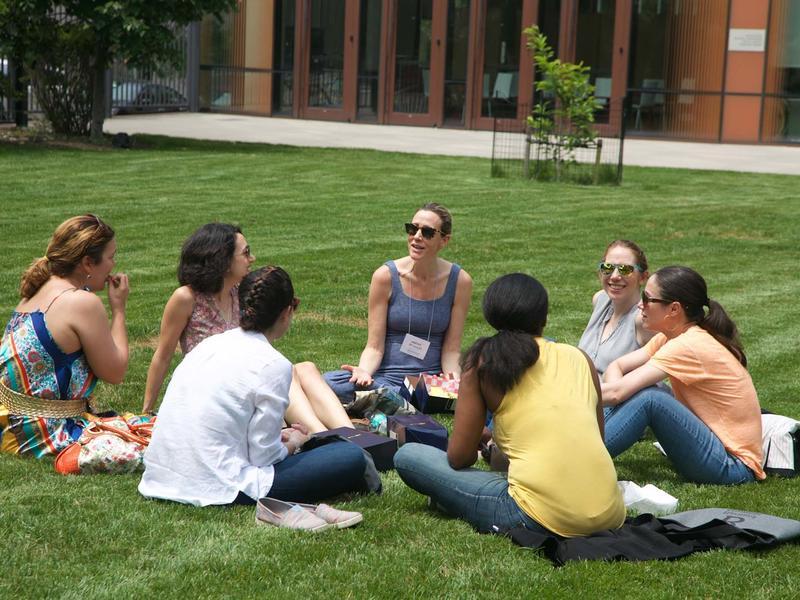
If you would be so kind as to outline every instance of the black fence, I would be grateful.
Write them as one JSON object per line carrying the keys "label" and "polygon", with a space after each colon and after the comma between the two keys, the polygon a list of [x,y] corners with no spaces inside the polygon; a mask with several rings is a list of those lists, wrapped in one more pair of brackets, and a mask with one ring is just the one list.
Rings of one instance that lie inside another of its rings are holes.
{"label": "black fence", "polygon": [[174,44],[177,55],[177,67],[170,64],[155,65],[148,67],[131,67],[120,61],[115,62],[107,75],[107,101],[106,111],[108,115],[145,112],[181,111],[190,109],[191,81],[187,75],[192,69],[192,53],[197,52],[192,39],[193,25],[176,31]]}
{"label": "black fence", "polygon": [[[504,119],[494,118],[491,173],[495,177],[517,177],[542,181],[561,181],[588,184],[620,184],[622,180],[624,130],[623,123],[597,123],[597,137],[575,145],[569,140],[570,129],[569,124],[562,124],[546,136],[535,130],[528,122],[527,118]],[[613,114],[623,114],[624,98],[606,99],[606,103],[598,109]],[[528,106],[521,106],[523,114],[531,114]],[[608,130],[616,130],[613,134]]]}
{"label": "black fence", "polygon": [[[18,116],[22,118],[23,123],[27,121],[27,115],[34,114],[40,114],[42,110],[37,99],[34,87],[29,84],[22,83],[18,85],[16,66],[10,58],[0,56],[0,123],[16,123]],[[16,100],[21,99],[21,103]]]}

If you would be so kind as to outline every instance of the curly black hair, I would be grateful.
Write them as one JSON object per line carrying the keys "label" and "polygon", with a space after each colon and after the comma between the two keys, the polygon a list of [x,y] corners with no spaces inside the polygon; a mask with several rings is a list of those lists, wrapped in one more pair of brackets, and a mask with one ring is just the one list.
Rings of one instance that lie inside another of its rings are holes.
{"label": "curly black hair", "polygon": [[178,280],[181,285],[189,285],[195,292],[209,294],[219,292],[222,288],[225,273],[229,268],[235,252],[236,234],[242,234],[241,230],[238,226],[217,222],[204,225],[194,232],[183,244],[177,272]]}
{"label": "curly black hair", "polygon": [[239,287],[240,327],[247,331],[265,331],[274,325],[280,314],[287,306],[296,304],[292,282],[287,272],[278,266],[266,266],[250,273],[243,279]]}

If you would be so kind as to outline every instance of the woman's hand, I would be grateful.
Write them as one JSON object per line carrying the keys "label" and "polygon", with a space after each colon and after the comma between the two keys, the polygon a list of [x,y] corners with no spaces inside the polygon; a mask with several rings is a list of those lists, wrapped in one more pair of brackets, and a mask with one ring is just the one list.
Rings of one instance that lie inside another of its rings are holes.
{"label": "woman's hand", "polygon": [[308,430],[303,424],[295,423],[288,428],[281,430],[281,440],[287,448],[290,455],[295,453],[309,440],[311,436],[308,432]]}
{"label": "woman's hand", "polygon": [[113,275],[109,275],[106,280],[108,288],[108,296],[109,302],[112,312],[124,312],[129,294],[129,283],[128,276],[123,273],[118,273]]}
{"label": "woman's hand", "polygon": [[341,365],[341,369],[351,372],[352,375],[349,381],[359,387],[367,387],[371,386],[374,380],[371,374],[364,369],[357,366],[350,365],[344,364],[346,365]]}

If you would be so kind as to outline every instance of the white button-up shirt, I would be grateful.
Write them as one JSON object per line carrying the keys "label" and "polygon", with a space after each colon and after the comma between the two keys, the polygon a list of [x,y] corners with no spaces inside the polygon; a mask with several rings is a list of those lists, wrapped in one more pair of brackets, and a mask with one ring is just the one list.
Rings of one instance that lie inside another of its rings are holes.
{"label": "white button-up shirt", "polygon": [[292,374],[292,364],[271,345],[263,334],[237,328],[208,338],[188,353],[174,372],[161,406],[150,444],[144,455],[145,471],[138,488],[145,497],[171,500],[199,506],[231,503],[240,491],[255,499],[266,495],[272,486],[274,475],[273,465],[288,456],[280,437]]}

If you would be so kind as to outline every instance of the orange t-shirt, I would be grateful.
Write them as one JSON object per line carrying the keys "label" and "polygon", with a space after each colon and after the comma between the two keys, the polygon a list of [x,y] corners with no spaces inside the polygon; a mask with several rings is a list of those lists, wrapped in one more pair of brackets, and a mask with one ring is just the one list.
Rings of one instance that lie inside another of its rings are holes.
{"label": "orange t-shirt", "polygon": [[757,479],[764,479],[762,446],[761,414],[757,394],[748,371],[732,354],[705,330],[698,326],[691,326],[686,332],[670,340],[662,333],[657,334],[644,346],[651,358],[648,363],[668,374],[675,397],[701,419],[721,441],[728,452],[738,458],[753,471]]}

